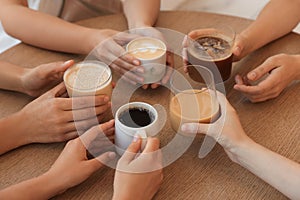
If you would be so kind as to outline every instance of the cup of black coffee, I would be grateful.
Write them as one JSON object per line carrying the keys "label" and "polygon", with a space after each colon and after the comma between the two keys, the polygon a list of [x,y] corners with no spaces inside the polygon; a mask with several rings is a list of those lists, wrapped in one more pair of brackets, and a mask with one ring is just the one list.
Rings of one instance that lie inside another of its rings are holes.
{"label": "cup of black coffee", "polygon": [[148,136],[155,136],[158,132],[158,114],[155,108],[147,103],[141,102],[131,102],[120,107],[117,111],[115,115],[115,140],[116,150],[119,155],[122,155],[130,144],[135,136],[139,136],[143,140],[142,149],[145,145],[145,143]]}
{"label": "cup of black coffee", "polygon": [[215,82],[218,83],[225,81],[230,78],[232,66],[232,61],[233,57],[232,50],[234,44],[235,36],[235,32],[231,27],[227,26],[218,26],[220,27],[213,28],[199,29],[191,32],[194,32],[188,35],[192,36],[188,40],[187,53],[189,65],[188,72],[192,78],[197,79],[197,71],[191,66],[196,65],[200,65],[209,68],[212,72],[215,78]]}

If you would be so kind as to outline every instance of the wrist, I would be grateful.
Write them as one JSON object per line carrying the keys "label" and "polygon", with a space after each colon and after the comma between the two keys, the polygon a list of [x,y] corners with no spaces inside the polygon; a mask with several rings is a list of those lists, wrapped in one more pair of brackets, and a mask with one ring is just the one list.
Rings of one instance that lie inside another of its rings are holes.
{"label": "wrist", "polygon": [[248,162],[244,160],[248,160],[248,154],[249,150],[250,150],[256,147],[257,143],[255,142],[247,136],[247,139],[243,140],[243,142],[239,142],[239,143],[231,152],[233,156],[234,154],[235,162],[238,164],[245,167],[245,163],[247,163]]}
{"label": "wrist", "polygon": [[60,181],[59,176],[53,176],[49,171],[44,174],[38,177],[37,177],[39,185],[41,185],[40,192],[42,197],[46,199],[50,199],[52,197],[62,193],[68,189],[69,188],[65,188],[65,187]]}
{"label": "wrist", "polygon": [[133,29],[139,29],[152,27],[153,24],[149,22],[148,23],[146,22],[133,22],[128,24],[129,30],[130,31]]}
{"label": "wrist", "polygon": [[32,136],[32,132],[33,134],[35,130],[32,130],[31,126],[30,128],[31,123],[28,123],[28,119],[30,119],[30,115],[27,114],[26,106],[24,110],[24,108],[15,114],[16,121],[18,122],[17,128],[19,133],[19,138],[21,142],[22,140],[22,145],[24,145],[36,142],[34,138]]}
{"label": "wrist", "polygon": [[113,196],[112,200],[128,200],[132,199],[132,196],[119,195],[114,193]]}
{"label": "wrist", "polygon": [[241,51],[241,55],[238,57],[242,58],[246,56],[251,53],[254,49],[251,41],[250,40],[251,37],[248,36],[247,32],[243,32],[239,34],[239,36],[238,40],[240,40],[239,43],[241,46],[240,45]]}

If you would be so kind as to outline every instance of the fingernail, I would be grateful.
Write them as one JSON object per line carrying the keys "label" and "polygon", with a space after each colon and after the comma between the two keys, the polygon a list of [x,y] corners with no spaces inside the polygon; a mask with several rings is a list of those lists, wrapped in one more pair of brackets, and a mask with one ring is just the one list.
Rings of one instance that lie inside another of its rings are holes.
{"label": "fingernail", "polygon": [[181,130],[185,132],[187,132],[189,128],[187,124],[183,124],[181,127]]}
{"label": "fingernail", "polygon": [[64,61],[63,66],[65,66],[70,64],[74,61],[73,60],[69,60],[65,62]]}
{"label": "fingernail", "polygon": [[238,45],[235,49],[235,51],[237,54],[238,57],[241,52],[241,49]]}
{"label": "fingernail", "polygon": [[137,134],[135,134],[133,140],[133,142],[137,142],[139,139],[139,135]]}
{"label": "fingernail", "polygon": [[109,152],[108,155],[108,156],[110,159],[114,159],[116,156],[117,155],[113,152]]}
{"label": "fingernail", "polygon": [[184,124],[181,126],[181,130],[184,132],[193,132],[198,129],[192,124]]}
{"label": "fingernail", "polygon": [[140,67],[138,69],[137,67],[137,72],[142,73],[144,73],[144,68]]}
{"label": "fingernail", "polygon": [[140,77],[138,77],[137,80],[141,83],[145,82],[144,81],[144,79]]}
{"label": "fingernail", "polygon": [[255,72],[251,72],[248,74],[248,78],[252,80],[256,78],[256,73]]}
{"label": "fingernail", "polygon": [[135,60],[137,59],[133,60],[133,64],[136,65],[140,65],[140,64],[139,60]]}
{"label": "fingernail", "polygon": [[105,102],[108,102],[109,101],[109,97],[105,96],[104,99]]}

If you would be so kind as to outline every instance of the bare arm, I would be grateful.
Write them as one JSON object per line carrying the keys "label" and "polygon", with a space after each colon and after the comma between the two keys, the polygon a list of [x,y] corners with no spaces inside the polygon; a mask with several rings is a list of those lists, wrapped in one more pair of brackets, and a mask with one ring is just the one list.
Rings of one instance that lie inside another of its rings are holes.
{"label": "bare arm", "polygon": [[242,55],[237,57],[243,57],[249,53],[276,39],[281,37],[292,31],[296,27],[300,20],[299,7],[300,9],[300,0],[271,0],[264,8],[261,12],[256,20],[247,28],[240,34],[240,44],[236,44],[242,49]]}
{"label": "bare arm", "polygon": [[21,40],[26,43],[36,46],[48,49],[72,53],[87,54],[93,49],[93,35],[95,30],[87,28],[74,24],[65,21],[56,17],[45,14],[28,8],[19,0],[0,0],[0,19],[5,30],[9,34]]}
{"label": "bare arm", "polygon": [[[214,138],[219,143],[220,143],[231,160],[241,165],[287,196],[292,199],[300,199],[300,166],[299,164],[284,157],[256,143],[247,136],[240,122],[237,114],[233,107],[227,101],[225,96],[219,93],[218,97],[221,107],[222,116],[213,124],[186,124],[181,128],[187,133],[204,133]],[[210,130],[221,130],[221,132],[214,132]]]}
{"label": "bare arm", "polygon": [[300,185],[300,166],[299,164],[284,157],[252,141],[253,142],[248,142],[248,145],[239,149],[236,153],[237,159],[239,160],[239,164],[246,168],[250,171],[281,192],[291,199],[300,199],[300,193],[299,189]]}
{"label": "bare arm", "polygon": [[128,28],[131,29],[142,27],[146,27],[153,26],[157,19],[160,9],[160,0],[124,0],[123,2],[124,12],[126,16],[128,23]]}

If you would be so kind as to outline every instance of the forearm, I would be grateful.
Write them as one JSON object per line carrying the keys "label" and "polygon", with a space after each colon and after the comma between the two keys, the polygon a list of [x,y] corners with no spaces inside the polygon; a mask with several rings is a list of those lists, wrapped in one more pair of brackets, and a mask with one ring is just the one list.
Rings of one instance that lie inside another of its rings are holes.
{"label": "forearm", "polygon": [[4,189],[0,191],[0,196],[4,199],[10,199],[12,200],[17,199],[30,200],[34,199],[38,200],[39,199],[49,199],[54,196],[61,193],[65,190],[63,186],[62,186],[56,181],[59,177],[51,177],[51,175],[47,173],[40,176],[17,184]]}
{"label": "forearm", "polygon": [[128,23],[128,28],[130,29],[153,26],[155,23],[157,19],[160,9],[160,0],[124,0],[123,3],[124,12],[126,16]]}
{"label": "forearm", "polygon": [[241,165],[262,179],[287,196],[292,199],[300,199],[300,178],[300,165],[280,155],[275,153],[252,141],[250,141],[236,152],[238,161],[240,165]]}
{"label": "forearm", "polygon": [[22,81],[22,77],[24,74],[26,70],[26,69],[21,67],[7,62],[1,61],[0,62],[0,72],[1,70],[0,77],[0,88],[3,89],[16,91],[25,93],[25,89],[23,87]]}
{"label": "forearm", "polygon": [[30,9],[24,6],[16,4],[9,5],[3,6],[0,9],[0,18],[3,26],[6,32],[11,35],[21,40],[26,43],[51,50],[61,51],[65,52],[74,53],[85,54],[89,53],[92,49],[90,40],[88,36],[91,30],[87,28],[67,22],[61,19],[39,12]]}
{"label": "forearm", "polygon": [[300,0],[288,0],[290,1],[282,0],[272,0],[267,4],[261,12],[256,20],[246,29],[240,35],[247,40],[248,40],[247,44],[249,44],[245,50],[249,53],[276,39],[281,37],[292,31],[295,26],[299,23],[300,19],[299,10],[300,4]]}
{"label": "forearm", "polygon": [[21,116],[20,112],[17,113],[13,114],[5,118],[0,119],[0,155],[11,150],[26,144],[30,143],[29,139],[27,137],[26,129],[23,127],[25,120],[21,118]]}

